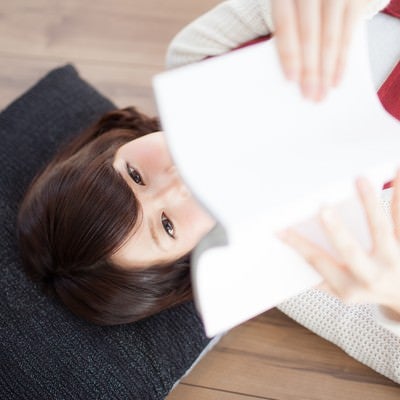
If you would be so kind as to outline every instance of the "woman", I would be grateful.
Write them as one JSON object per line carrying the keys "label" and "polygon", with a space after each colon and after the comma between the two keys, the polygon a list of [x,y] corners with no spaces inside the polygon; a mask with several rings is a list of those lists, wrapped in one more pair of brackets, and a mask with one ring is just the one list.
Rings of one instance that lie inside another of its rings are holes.
{"label": "woman", "polygon": [[156,119],[148,117],[131,108],[109,113],[63,148],[33,181],[22,202],[18,217],[18,236],[26,272],[35,280],[41,282],[45,291],[56,295],[75,314],[97,324],[110,325],[132,322],[192,298],[189,270],[190,252],[198,241],[212,228],[214,222],[195,201],[183,184],[170,157],[163,134]]}
{"label": "woman", "polygon": [[[138,113],[133,107],[109,113],[59,152],[49,164],[33,181],[21,205],[18,218],[18,235],[23,259],[29,275],[44,284],[45,291],[55,293],[72,312],[96,324],[111,325],[135,321],[191,298],[191,291],[189,271],[191,251],[205,234],[214,226],[214,221],[197,203],[183,183],[172,161],[165,140],[156,120]],[[379,207],[373,193],[361,193],[367,213],[373,217]],[[301,248],[301,238],[292,233],[285,240]],[[396,204],[400,204],[400,177],[395,184]],[[322,265],[329,270],[334,268],[334,260]],[[399,219],[398,206],[394,214],[395,221]],[[379,220],[374,223],[381,232]],[[333,237],[341,237],[332,232]],[[308,249],[312,253],[313,249],[310,245]],[[376,202],[371,206],[370,199]]]}
{"label": "woman", "polygon": [[[18,221],[18,234],[27,271],[33,278],[43,282],[46,291],[56,293],[70,310],[86,319],[99,324],[108,325],[135,321],[191,298],[189,272],[190,252],[196,244],[213,226],[214,222],[193,199],[178,177],[156,120],[147,117],[130,108],[108,114],[62,150],[33,182],[21,206]],[[261,22],[246,30],[244,39],[270,33],[259,6],[261,1],[235,1],[225,3],[184,30],[172,43],[169,54],[169,63],[177,65],[202,56],[196,40],[219,45],[219,54],[227,47],[214,38],[216,15],[224,8],[236,7],[235,20],[239,27],[246,26],[240,12],[249,11],[252,20]],[[287,241],[309,258],[312,248],[298,237],[286,235]],[[196,39],[197,27],[208,26],[209,37]],[[218,28],[224,34],[233,34],[238,42],[244,33],[233,33],[218,23]],[[380,302],[390,306],[386,300]],[[183,58],[181,48],[185,53]]]}
{"label": "woman", "polygon": [[[45,290],[56,295],[75,314],[97,324],[110,325],[133,322],[191,298],[190,275],[190,252],[195,245],[214,225],[214,221],[194,202],[178,177],[165,146],[157,121],[130,108],[110,113],[64,148],[33,181],[21,205],[18,221],[18,233],[22,255],[28,274],[42,283]],[[281,304],[280,309],[318,334],[337,344],[352,356],[399,383],[398,338],[374,322],[367,309],[360,305],[348,306],[335,297],[317,289],[312,289]],[[257,10],[258,0],[229,1],[225,25],[220,22],[224,5],[191,26],[172,43],[169,54],[169,64],[176,66],[202,59],[206,56],[220,54],[254,37],[254,29],[260,28],[261,37],[269,32],[268,26],[262,17],[250,13],[251,29],[241,18],[240,12]],[[237,24],[239,28],[229,44],[214,39],[215,29],[224,37],[235,32],[231,23]],[[294,244],[292,236],[292,245],[305,255],[306,243]],[[373,207],[366,207],[367,213],[373,213],[378,209],[376,200]],[[394,191],[400,192],[400,179],[396,179]],[[363,199],[375,199],[370,192]],[[239,12],[233,13],[230,5],[234,5]],[[203,41],[205,32],[210,33],[210,37]],[[312,90],[311,99],[319,99]],[[245,38],[241,27],[247,28]],[[392,217],[399,219],[395,210]],[[188,38],[190,43],[181,41]]]}

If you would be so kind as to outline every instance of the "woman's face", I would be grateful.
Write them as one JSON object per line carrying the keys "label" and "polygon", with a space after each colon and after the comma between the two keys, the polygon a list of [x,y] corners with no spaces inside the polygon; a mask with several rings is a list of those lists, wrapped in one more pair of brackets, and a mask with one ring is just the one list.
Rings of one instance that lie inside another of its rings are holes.
{"label": "woman's face", "polygon": [[116,153],[113,165],[133,191],[140,206],[136,225],[130,237],[120,249],[111,256],[111,260],[121,266],[129,268],[138,267],[147,267],[158,264],[174,261],[192,250],[204,235],[215,225],[215,221],[202,208],[193,197],[182,181],[171,158],[164,136],[163,132],[155,132],[129,142],[121,146]]}

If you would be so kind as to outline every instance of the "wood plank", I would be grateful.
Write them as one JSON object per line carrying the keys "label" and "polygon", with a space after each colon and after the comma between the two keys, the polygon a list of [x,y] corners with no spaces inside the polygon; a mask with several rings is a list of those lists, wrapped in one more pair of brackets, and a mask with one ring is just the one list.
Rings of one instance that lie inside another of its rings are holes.
{"label": "wood plank", "polygon": [[354,359],[334,344],[318,336],[294,321],[275,308],[243,325],[238,329],[233,330],[230,335],[223,338],[219,344],[219,348],[237,352],[243,352],[254,355],[265,355],[276,365],[292,368],[301,365],[305,369],[316,369],[339,376],[345,370],[351,373],[353,379],[382,384],[397,385]]}
{"label": "wood plank", "polygon": [[264,397],[260,397],[248,396],[228,391],[215,390],[211,388],[200,387],[198,386],[193,386],[185,384],[180,384],[167,396],[166,400],[232,400],[246,400],[267,399]]}
{"label": "wood plank", "polygon": [[185,2],[178,0],[149,0],[145,1],[115,0],[111,3],[106,0],[101,0],[89,3],[76,0],[67,2],[42,0],[37,2],[27,2],[23,0],[16,0],[3,5],[1,14],[0,35],[0,49],[5,53],[12,55],[19,54],[52,57],[80,58],[82,60],[110,61],[160,66],[164,64],[164,56],[168,43],[181,27],[217,3],[217,0],[204,0],[200,2]]}
{"label": "wood plank", "polygon": [[381,399],[400,399],[400,386],[353,359],[331,343],[319,337],[293,321],[278,310],[274,309],[263,315],[236,328],[226,335],[214,349],[207,354],[183,381],[188,384],[201,386],[206,385],[222,391],[227,390],[248,395],[277,399],[337,400],[340,387],[340,400],[359,398],[364,400]]}
{"label": "wood plank", "polygon": [[215,0],[204,0],[200,2],[188,2],[180,0],[170,0],[166,2],[162,0],[116,0],[112,2],[101,0],[89,3],[76,0],[66,2],[45,0],[32,1],[16,0],[4,4],[0,13],[0,83],[2,90],[0,109],[2,109],[52,68],[70,62],[77,66],[83,77],[115,102],[118,107],[133,105],[152,115],[156,114],[156,107],[153,98],[151,86],[151,79],[154,74],[164,70],[165,57],[167,46],[171,38],[186,24],[219,2]]}
{"label": "wood plank", "polygon": [[151,86],[151,79],[153,75],[161,71],[161,69],[153,66],[114,64],[109,65],[101,63],[95,63],[77,59],[65,59],[9,56],[0,58],[0,85],[2,92],[0,99],[0,109],[2,109],[31,86],[39,79],[52,69],[72,62],[82,77],[95,87],[99,91],[112,100],[119,108],[133,105],[149,115],[156,115],[157,111]]}

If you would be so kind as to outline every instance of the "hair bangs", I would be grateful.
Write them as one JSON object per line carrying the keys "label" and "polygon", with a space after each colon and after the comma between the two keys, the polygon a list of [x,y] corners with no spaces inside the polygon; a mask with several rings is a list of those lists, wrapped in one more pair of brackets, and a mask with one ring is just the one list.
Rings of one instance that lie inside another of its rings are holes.
{"label": "hair bangs", "polygon": [[[52,175],[53,184],[48,186],[54,189],[51,203],[57,207],[51,214],[56,219],[55,228],[53,232],[54,240],[51,247],[57,251],[53,258],[60,264],[74,265],[79,268],[95,263],[100,259],[104,258],[122,245],[129,236],[136,225],[140,208],[139,204],[133,192],[122,176],[113,166],[115,153],[119,146],[132,139],[123,131],[106,134],[92,142],[75,155],[62,163]],[[59,238],[63,238],[61,246],[55,245],[61,242]]]}

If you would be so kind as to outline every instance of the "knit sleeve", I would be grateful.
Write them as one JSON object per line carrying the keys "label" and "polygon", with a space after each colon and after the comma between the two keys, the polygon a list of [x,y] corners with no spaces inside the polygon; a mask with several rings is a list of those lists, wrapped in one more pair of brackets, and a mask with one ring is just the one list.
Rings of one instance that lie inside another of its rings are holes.
{"label": "knit sleeve", "polygon": [[346,304],[337,298],[317,289],[311,289],[280,304],[278,308],[287,315],[313,332],[338,346],[352,357],[383,375],[400,384],[400,337],[391,330],[378,322],[375,312],[376,305],[370,304]]}
{"label": "knit sleeve", "polygon": [[[400,317],[396,313],[392,312],[388,309],[379,305],[375,305],[373,309],[375,318],[379,324],[396,334],[400,337]],[[383,208],[386,215],[391,216],[391,203],[393,192],[393,188],[389,188],[382,191],[381,199]]]}
{"label": "knit sleeve", "polygon": [[[180,31],[171,42],[167,51],[166,62],[167,68],[173,68],[199,61],[209,56],[220,55],[247,42],[256,38],[270,34],[274,31],[274,27],[271,12],[271,0],[229,0],[221,3],[195,20]],[[390,0],[371,0],[365,10],[365,17],[370,18],[387,5]]]}
{"label": "knit sleeve", "polygon": [[170,44],[167,52],[166,63],[168,68],[173,68],[201,60],[208,56],[214,56],[222,54],[242,44],[255,38],[269,34],[271,32],[270,27],[272,22],[270,12],[269,1],[253,0],[230,0],[220,4],[205,14],[196,19],[177,34]]}

